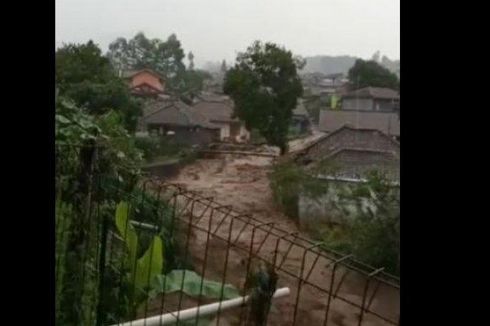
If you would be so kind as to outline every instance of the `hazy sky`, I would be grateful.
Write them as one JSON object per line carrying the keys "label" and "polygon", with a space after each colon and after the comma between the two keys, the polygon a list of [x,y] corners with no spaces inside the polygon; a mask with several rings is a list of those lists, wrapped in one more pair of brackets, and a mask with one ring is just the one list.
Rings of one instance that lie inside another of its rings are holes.
{"label": "hazy sky", "polygon": [[85,42],[92,38],[106,52],[109,43],[120,36],[131,38],[139,31],[143,31],[147,37],[165,39],[172,33],[176,33],[186,53],[191,50],[194,54],[196,65],[200,66],[207,61],[233,61],[237,52],[245,49],[254,40],[270,41],[283,45],[298,55],[306,56],[323,54],[328,55],[351,55],[368,58],[377,50],[393,59],[399,59],[400,47],[400,9],[399,0],[56,0],[56,43],[58,47],[64,42]]}

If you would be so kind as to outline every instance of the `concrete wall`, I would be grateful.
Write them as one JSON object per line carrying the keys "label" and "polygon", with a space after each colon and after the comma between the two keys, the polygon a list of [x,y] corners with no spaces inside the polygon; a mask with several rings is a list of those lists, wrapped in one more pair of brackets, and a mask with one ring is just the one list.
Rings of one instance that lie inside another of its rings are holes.
{"label": "concrete wall", "polygon": [[[300,196],[298,202],[298,217],[300,225],[303,227],[311,228],[323,224],[342,224],[348,222],[352,217],[356,215],[359,208],[353,203],[350,205],[344,203],[344,207],[349,211],[349,215],[342,213],[336,205],[338,202],[338,192],[344,187],[348,186],[350,183],[339,181],[329,181],[330,185],[329,192],[317,199],[312,199],[303,195]],[[366,201],[361,209],[366,211],[368,207],[375,212],[376,208]]]}

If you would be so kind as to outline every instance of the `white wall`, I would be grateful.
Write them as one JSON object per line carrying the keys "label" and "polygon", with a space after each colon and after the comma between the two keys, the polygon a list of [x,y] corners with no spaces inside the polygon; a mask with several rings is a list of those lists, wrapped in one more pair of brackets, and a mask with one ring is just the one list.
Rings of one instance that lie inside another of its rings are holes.
{"label": "white wall", "polygon": [[220,140],[224,140],[224,139],[229,137],[230,135],[230,128],[229,124],[225,123],[215,123],[217,122],[213,123],[217,125],[220,127]]}
{"label": "white wall", "polygon": [[244,125],[242,125],[240,129],[240,137],[243,137],[246,142],[247,140],[247,143],[250,139],[250,134],[248,130],[246,129]]}

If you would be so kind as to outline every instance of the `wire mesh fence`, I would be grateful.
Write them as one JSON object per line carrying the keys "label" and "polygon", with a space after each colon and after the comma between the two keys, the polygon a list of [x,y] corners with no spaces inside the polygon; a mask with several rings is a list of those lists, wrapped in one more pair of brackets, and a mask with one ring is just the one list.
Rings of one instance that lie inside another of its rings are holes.
{"label": "wire mesh fence", "polygon": [[[399,325],[399,279],[379,269],[369,266],[351,256],[329,251],[297,233],[289,233],[273,223],[266,223],[187,189],[152,178],[146,178],[137,182],[121,180],[118,175],[106,170],[104,150],[92,147],[62,147],[56,150],[56,184],[57,198],[56,221],[56,312],[58,325],[161,325],[165,324],[199,325]],[[257,288],[272,291],[286,287],[291,290],[288,297],[273,300],[265,320],[261,320],[259,310],[266,308],[257,297]],[[220,309],[226,301],[250,294],[248,303],[229,310]],[[218,302],[218,308],[210,313],[204,306]],[[184,316],[183,310],[197,308],[192,314]],[[277,275],[277,284],[273,284],[271,274]]]}

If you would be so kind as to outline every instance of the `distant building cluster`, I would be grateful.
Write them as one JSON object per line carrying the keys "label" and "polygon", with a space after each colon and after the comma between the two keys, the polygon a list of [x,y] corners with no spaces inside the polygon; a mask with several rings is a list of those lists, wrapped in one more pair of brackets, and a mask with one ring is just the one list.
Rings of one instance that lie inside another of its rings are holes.
{"label": "distant building cluster", "polygon": [[181,143],[192,145],[204,145],[216,141],[224,141],[241,143],[249,141],[250,135],[242,122],[233,116],[234,103],[229,97],[222,94],[207,92],[203,92],[195,98],[192,103],[188,104],[177,98],[165,92],[165,78],[147,68],[139,71],[125,72],[121,76],[126,79],[132,94],[139,97],[145,98],[143,110],[143,116],[140,120],[138,128],[140,132],[162,136],[169,136]]}
{"label": "distant building cluster", "polygon": [[393,182],[399,182],[400,112],[400,96],[398,91],[386,88],[368,87],[353,90],[349,89],[349,82],[343,74],[324,75],[319,73],[310,73],[302,76],[305,90],[305,103],[320,98],[319,104],[318,121],[315,127],[326,135],[301,152],[293,154],[297,163],[309,167],[314,166],[318,162],[328,160],[339,168],[334,176],[346,178],[350,180],[362,180],[370,170],[376,170],[384,172]]}

